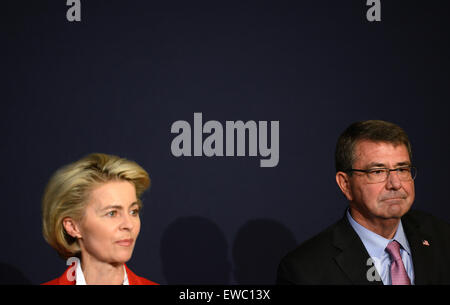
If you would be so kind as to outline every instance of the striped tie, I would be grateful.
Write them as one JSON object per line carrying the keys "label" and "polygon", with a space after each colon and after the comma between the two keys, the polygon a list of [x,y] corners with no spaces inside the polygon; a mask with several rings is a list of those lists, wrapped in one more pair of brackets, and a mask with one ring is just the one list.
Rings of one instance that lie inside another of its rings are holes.
{"label": "striped tie", "polygon": [[391,263],[390,270],[392,285],[411,285],[411,283],[401,258],[400,251],[400,245],[397,241],[393,240],[387,245],[386,250],[389,254],[391,259]]}

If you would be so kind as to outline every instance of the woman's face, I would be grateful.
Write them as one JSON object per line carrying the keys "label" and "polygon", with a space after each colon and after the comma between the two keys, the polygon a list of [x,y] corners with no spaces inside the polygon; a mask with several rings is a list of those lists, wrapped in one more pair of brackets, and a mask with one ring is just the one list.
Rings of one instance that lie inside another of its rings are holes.
{"label": "woman's face", "polygon": [[79,240],[83,259],[87,255],[99,261],[111,263],[124,263],[130,259],[140,230],[140,220],[139,213],[140,207],[137,201],[135,188],[133,184],[127,181],[112,181],[103,184],[93,189],[88,199],[86,210],[83,218],[78,227],[81,237]]}

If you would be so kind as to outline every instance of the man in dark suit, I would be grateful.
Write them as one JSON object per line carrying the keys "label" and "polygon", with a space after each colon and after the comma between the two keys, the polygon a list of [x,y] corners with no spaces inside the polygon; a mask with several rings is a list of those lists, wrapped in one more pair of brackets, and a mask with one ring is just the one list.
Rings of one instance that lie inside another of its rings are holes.
{"label": "man in dark suit", "polygon": [[277,284],[379,284],[392,285],[429,284],[450,284],[450,225],[428,214],[410,209],[414,199],[414,179],[417,171],[412,164],[411,146],[407,135],[402,128],[392,123],[375,120],[354,123],[348,127],[338,139],[335,156],[337,184],[349,202],[349,207],[341,220],[316,236],[305,242],[284,257],[278,267]]}

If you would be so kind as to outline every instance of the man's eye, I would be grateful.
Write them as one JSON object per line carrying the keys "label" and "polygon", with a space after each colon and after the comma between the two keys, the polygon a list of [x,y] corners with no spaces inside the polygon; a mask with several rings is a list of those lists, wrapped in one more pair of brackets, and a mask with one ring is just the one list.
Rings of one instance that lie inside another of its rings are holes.
{"label": "man's eye", "polygon": [[382,169],[375,169],[373,170],[372,170],[368,173],[375,175],[379,175],[383,173],[385,171]]}
{"label": "man's eye", "polygon": [[112,217],[116,216],[117,212],[118,211],[109,211],[107,214],[107,216]]}
{"label": "man's eye", "polygon": [[139,209],[135,209],[131,211],[131,214],[134,215],[138,215],[140,211]]}
{"label": "man's eye", "polygon": [[401,168],[397,169],[400,173],[408,173],[410,170],[410,168]]}

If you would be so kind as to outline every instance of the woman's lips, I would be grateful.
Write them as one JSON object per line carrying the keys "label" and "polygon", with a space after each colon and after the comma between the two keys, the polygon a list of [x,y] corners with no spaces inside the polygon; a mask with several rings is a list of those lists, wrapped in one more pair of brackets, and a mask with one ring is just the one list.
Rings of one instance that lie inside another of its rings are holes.
{"label": "woman's lips", "polygon": [[117,244],[121,246],[128,247],[132,245],[133,243],[133,239],[122,239],[124,240],[120,240],[116,242]]}

